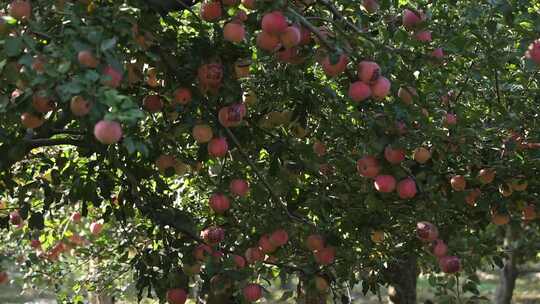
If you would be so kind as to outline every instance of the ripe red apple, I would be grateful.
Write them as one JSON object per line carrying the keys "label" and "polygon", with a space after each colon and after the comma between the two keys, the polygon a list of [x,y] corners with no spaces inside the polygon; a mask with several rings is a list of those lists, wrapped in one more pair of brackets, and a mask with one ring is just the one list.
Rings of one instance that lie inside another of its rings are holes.
{"label": "ripe red apple", "polygon": [[227,154],[228,150],[228,144],[225,138],[221,137],[217,138],[213,138],[208,144],[208,152],[211,157],[223,157]]}
{"label": "ripe red apple", "polygon": [[276,250],[277,246],[274,245],[270,240],[270,236],[267,234],[261,236],[258,243],[260,248],[262,252],[266,254],[274,252]]}
{"label": "ripe red apple", "polygon": [[379,8],[379,3],[376,1],[378,0],[363,0],[362,3],[362,5],[364,8],[368,13],[372,13],[376,12]]}
{"label": "ripe red apple", "polygon": [[316,140],[313,145],[313,151],[320,157],[324,156],[325,155],[327,151],[326,149],[326,145],[323,143],[317,140]]}
{"label": "ripe red apple", "polygon": [[540,39],[537,39],[531,44],[525,54],[525,57],[529,59],[535,63],[535,64],[540,65]]}
{"label": "ripe red apple", "polygon": [[425,20],[425,16],[423,12],[421,11],[417,11],[406,9],[403,12],[403,18],[402,22],[405,28],[409,30],[410,30],[416,27]]}
{"label": "ripe red apple", "polygon": [[280,34],[280,40],[282,45],[286,48],[291,48],[296,46],[300,44],[302,38],[301,33],[299,28],[295,26],[288,26],[284,32]]}
{"label": "ripe red apple", "polygon": [[437,257],[441,258],[445,256],[447,256],[446,255],[448,251],[448,247],[444,241],[439,239],[436,240],[431,243],[431,252]]}
{"label": "ripe red apple", "polygon": [[329,246],[322,249],[314,252],[314,257],[316,262],[321,265],[328,265],[333,263],[335,258],[335,248]]}
{"label": "ripe red apple", "polygon": [[211,226],[201,231],[201,238],[210,245],[215,245],[223,241],[225,237],[225,231],[223,228],[216,226]]}
{"label": "ripe red apple", "polygon": [[45,120],[38,116],[34,114],[27,112],[25,112],[21,114],[21,123],[25,128],[32,129],[38,128],[44,124]]}
{"label": "ripe red apple", "polygon": [[181,88],[176,89],[174,93],[174,102],[181,105],[185,105],[191,102],[192,100],[192,94],[190,89],[183,87],[179,87]]}
{"label": "ripe red apple", "polygon": [[259,300],[262,296],[262,287],[257,284],[251,283],[246,285],[243,289],[243,295],[246,301],[249,302],[255,302]]}
{"label": "ripe red apple", "polygon": [[256,262],[263,261],[264,259],[264,253],[257,247],[251,247],[246,250],[245,255],[246,261],[250,264],[252,264]]}
{"label": "ripe red apple", "polygon": [[414,36],[415,39],[422,42],[428,42],[432,41],[432,35],[431,31],[424,30],[422,31],[416,32]]}
{"label": "ripe red apple", "polygon": [[248,16],[245,10],[239,9],[236,13],[236,14],[232,20],[240,23],[244,23],[243,22],[247,21],[248,17]]}
{"label": "ripe red apple", "polygon": [[394,191],[396,186],[396,181],[394,177],[390,175],[378,175],[374,180],[374,186],[377,191],[384,193],[389,193]]}
{"label": "ripe red apple", "polygon": [[460,175],[456,175],[452,177],[450,181],[452,189],[455,191],[464,191],[466,187],[466,181],[464,176]]}
{"label": "ripe red apple", "polygon": [[32,9],[31,2],[27,0],[15,0],[13,1],[12,1],[9,7],[9,12],[10,16],[14,18],[19,20],[26,19],[30,19],[32,11]]}
{"label": "ripe red apple", "polygon": [[230,192],[239,197],[244,197],[248,194],[249,190],[249,185],[247,181],[243,179],[233,179],[230,184],[229,186]]}
{"label": "ripe red apple", "polygon": [[94,135],[98,141],[104,144],[113,144],[117,142],[121,139],[123,134],[121,125],[115,121],[101,120],[95,125],[94,130]]}
{"label": "ripe red apple", "polygon": [[192,131],[192,135],[197,143],[205,143],[209,142],[212,138],[213,136],[213,132],[211,127],[205,124],[197,124],[199,125],[195,125]]}
{"label": "ripe red apple", "polygon": [[171,155],[162,154],[156,159],[155,164],[160,172],[160,173],[164,173],[168,170],[166,169],[174,168],[176,161],[175,157]]}
{"label": "ripe red apple", "polygon": [[301,38],[300,45],[307,45],[311,43],[311,31],[302,26],[299,26],[299,29],[301,34]]}
{"label": "ripe red apple", "polygon": [[380,171],[380,167],[378,162],[376,158],[372,156],[367,155],[357,161],[357,170],[360,175],[364,177],[372,178],[376,177],[379,173]]}
{"label": "ripe red apple", "polygon": [[40,113],[46,113],[52,110],[53,106],[51,101],[44,91],[36,91],[32,96],[32,105],[35,110]]}
{"label": "ripe red apple", "polygon": [[442,48],[437,48],[431,52],[431,57],[433,57],[435,59],[442,59],[444,56],[444,52]]}
{"label": "ripe red apple", "polygon": [[414,180],[411,178],[407,178],[405,179],[400,181],[397,185],[397,192],[398,194],[401,199],[410,199],[416,196],[417,190],[416,184]]}
{"label": "ripe red apple", "polygon": [[358,65],[357,71],[358,75],[358,78],[363,82],[367,84],[373,84],[378,80],[381,75],[380,67],[376,62],[370,61],[361,61]]}
{"label": "ripe red apple", "polygon": [[17,226],[15,225],[20,225],[22,222],[23,221],[18,211],[16,210],[14,211],[12,211],[9,215],[9,220],[11,224]]}
{"label": "ripe red apple", "polygon": [[447,113],[444,118],[444,124],[448,126],[456,125],[457,123],[457,118],[456,114],[451,113]]}
{"label": "ripe red apple", "polygon": [[244,26],[242,24],[234,22],[229,22],[224,26],[223,33],[224,39],[226,40],[234,43],[238,43],[242,42],[245,38],[246,32]]}
{"label": "ripe red apple", "polygon": [[103,226],[101,223],[97,222],[92,222],[90,226],[90,231],[93,235],[97,235],[101,233]]}
{"label": "ripe red apple", "polygon": [[489,184],[493,182],[495,177],[495,170],[489,168],[485,168],[480,170],[477,177],[481,184]]}
{"label": "ripe red apple", "polygon": [[419,147],[415,149],[413,153],[413,157],[415,161],[421,164],[425,164],[431,157],[431,153],[427,148],[423,147]]}
{"label": "ripe red apple", "polygon": [[334,65],[331,61],[330,56],[326,56],[321,63],[323,69],[325,73],[328,77],[335,77],[345,71],[349,62],[349,59],[347,55],[343,54],[341,54],[337,62]]}
{"label": "ripe red apple", "polygon": [[405,151],[402,149],[397,148],[395,149],[390,146],[387,146],[384,151],[384,155],[386,160],[390,163],[395,165],[399,164],[403,161],[405,160]]}
{"label": "ripe red apple", "polygon": [[205,244],[200,244],[196,246],[193,252],[193,255],[196,260],[202,261],[204,260],[212,254],[212,249],[209,245]]}
{"label": "ripe red apple", "polygon": [[70,220],[75,223],[79,223],[81,221],[82,215],[78,212],[73,212],[71,215]]}
{"label": "ripe red apple", "polygon": [[[200,66],[197,73],[198,79],[201,84],[207,86],[218,88],[221,86],[223,78],[223,66],[218,63],[209,63]],[[215,2],[218,3],[220,2]]]}
{"label": "ripe red apple", "polygon": [[371,86],[372,97],[376,99],[381,100],[385,98],[385,97],[389,95],[391,87],[391,85],[390,81],[386,78],[382,76],[380,77],[379,77],[377,81],[373,84]]}
{"label": "ripe red apple", "polygon": [[201,14],[201,19],[208,22],[213,22],[217,21],[221,18],[222,14],[222,10],[220,1],[207,1],[201,5],[201,9],[200,16]]}
{"label": "ripe red apple", "polygon": [[9,278],[8,274],[4,271],[0,271],[0,285],[6,284],[9,280]]}
{"label": "ripe red apple", "polygon": [[429,222],[424,221],[422,222],[417,223],[416,228],[416,233],[418,238],[423,241],[434,241],[438,238],[439,234],[437,227],[433,224]]}
{"label": "ripe red apple", "polygon": [[406,87],[400,87],[398,91],[398,96],[404,104],[411,105],[414,99],[418,97],[418,95],[416,91],[413,87],[408,86]]}
{"label": "ripe red apple", "polygon": [[122,79],[122,73],[116,69],[111,66],[106,66],[103,71],[103,75],[107,76],[108,79],[103,82],[105,85],[114,88],[116,88],[120,86]]}
{"label": "ripe red apple", "polygon": [[384,231],[380,230],[374,230],[371,234],[370,236],[371,240],[375,243],[380,243],[384,241],[385,236]]}
{"label": "ripe red apple", "polygon": [[256,9],[256,0],[242,0],[242,4],[245,8],[253,10]]}
{"label": "ripe red apple", "polygon": [[213,193],[209,200],[209,204],[212,210],[217,213],[220,214],[224,213],[226,211],[230,208],[230,202],[228,198],[223,194],[219,193]]}
{"label": "ripe red apple", "polygon": [[277,229],[279,230],[275,230],[270,236],[270,242],[276,246],[282,246],[286,244],[288,242],[289,238],[287,231],[283,229]]}
{"label": "ripe red apple", "polygon": [[237,103],[239,104],[235,104],[221,108],[218,113],[218,119],[221,125],[227,128],[239,126],[247,113],[246,105],[242,103]]}
{"label": "ripe red apple", "polygon": [[493,212],[492,217],[492,221],[496,226],[506,225],[510,222],[510,218],[508,214],[503,213]]}
{"label": "ripe red apple", "polygon": [[163,102],[160,97],[159,95],[149,95],[145,97],[143,102],[143,106],[148,112],[153,113],[159,112],[162,110],[163,106]]}
{"label": "ripe red apple", "polygon": [[280,41],[279,36],[262,31],[257,35],[257,37],[256,42],[257,46],[263,50],[270,52],[273,52],[280,48]]}
{"label": "ripe red apple", "polygon": [[95,69],[98,66],[99,62],[92,52],[88,50],[84,50],[79,52],[77,56],[79,64],[84,67]]}
{"label": "ripe red apple", "polygon": [[75,96],[71,99],[70,104],[70,109],[74,116],[80,117],[85,116],[89,113],[92,107],[92,104],[86,100],[81,96]]}
{"label": "ripe red apple", "polygon": [[180,288],[175,288],[173,289],[169,289],[166,294],[166,297],[169,304],[183,304],[186,302],[187,298],[187,294],[185,290]]}
{"label": "ripe red apple", "polygon": [[264,15],[261,22],[261,27],[263,31],[272,34],[278,35],[285,32],[288,26],[287,21],[285,17],[282,12],[278,11],[274,11]]}
{"label": "ripe red apple", "polygon": [[439,259],[439,265],[442,271],[449,274],[455,273],[460,271],[461,270],[461,266],[460,259],[456,256],[445,256],[440,258]]}
{"label": "ripe red apple", "polygon": [[478,188],[474,188],[474,189],[468,192],[465,198],[466,203],[469,205],[474,207],[476,204],[477,199],[479,198],[481,194],[481,190]]}
{"label": "ripe red apple", "polygon": [[369,98],[372,94],[370,86],[365,83],[361,81],[356,81],[351,84],[349,88],[348,95],[352,100],[356,102],[360,102],[365,100]]}
{"label": "ripe red apple", "polygon": [[245,268],[246,264],[246,260],[242,256],[238,255],[232,255],[233,261],[237,269],[241,269]]}
{"label": "ripe red apple", "polygon": [[306,247],[312,251],[318,251],[322,250],[325,246],[325,242],[323,237],[321,235],[317,234],[310,234],[306,240]]}

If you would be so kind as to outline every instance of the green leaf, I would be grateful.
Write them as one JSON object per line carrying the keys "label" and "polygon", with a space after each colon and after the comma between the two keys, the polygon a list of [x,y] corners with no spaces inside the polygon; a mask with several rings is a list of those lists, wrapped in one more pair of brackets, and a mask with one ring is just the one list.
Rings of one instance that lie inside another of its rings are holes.
{"label": "green leaf", "polygon": [[8,57],[13,57],[17,56],[22,52],[23,46],[23,42],[21,38],[19,37],[8,37],[5,41],[4,48],[5,52]]}
{"label": "green leaf", "polygon": [[101,43],[101,48],[100,46],[101,51],[105,52],[109,50],[110,50],[116,46],[117,42],[117,38],[115,37],[113,37],[113,38],[105,40]]}

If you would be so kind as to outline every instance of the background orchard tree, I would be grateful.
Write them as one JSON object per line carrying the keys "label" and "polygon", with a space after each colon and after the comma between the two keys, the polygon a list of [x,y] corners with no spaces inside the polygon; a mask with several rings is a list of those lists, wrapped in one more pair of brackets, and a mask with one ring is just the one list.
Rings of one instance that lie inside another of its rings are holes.
{"label": "background orchard tree", "polygon": [[[298,279],[296,293],[285,293],[280,302],[292,297],[299,303],[351,302],[350,289],[359,285],[364,293],[380,294],[381,287],[391,286],[390,299],[396,303],[416,303],[416,278],[423,273],[437,292],[436,303],[459,303],[482,300],[475,271],[483,265],[504,266],[513,256],[499,249],[504,235],[496,232],[510,226],[530,232],[528,261],[536,259],[538,222],[536,218],[538,187],[537,65],[540,61],[540,45],[536,43],[540,2],[534,1],[264,1],[260,0],[186,1],[108,1],[16,0],[2,6],[0,64],[1,73],[0,110],[2,212],[0,224],[6,231],[2,254],[18,264],[32,283],[55,285],[63,301],[82,301],[86,292],[95,290],[113,292],[119,279],[132,271],[139,298],[147,296],[177,304],[192,298],[200,303],[247,303],[265,298],[272,281]],[[66,285],[65,277],[79,269],[88,269],[88,275]]]}

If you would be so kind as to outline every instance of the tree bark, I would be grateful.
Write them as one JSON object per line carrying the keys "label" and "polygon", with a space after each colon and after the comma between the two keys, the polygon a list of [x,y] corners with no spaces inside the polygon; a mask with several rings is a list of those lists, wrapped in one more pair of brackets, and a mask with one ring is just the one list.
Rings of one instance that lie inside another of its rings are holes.
{"label": "tree bark", "polygon": [[391,284],[388,291],[389,299],[393,304],[415,304],[417,299],[416,289],[417,285],[418,269],[416,256],[411,255],[405,257],[389,267],[388,271]]}
{"label": "tree bark", "polygon": [[514,234],[510,225],[507,225],[506,229],[505,246],[508,250],[508,258],[504,260],[504,265],[500,272],[499,283],[496,290],[494,300],[495,304],[511,304],[514,290],[517,278],[519,274],[518,268],[518,264],[516,260],[516,255],[515,248],[513,248],[513,242],[516,238],[516,235]]}

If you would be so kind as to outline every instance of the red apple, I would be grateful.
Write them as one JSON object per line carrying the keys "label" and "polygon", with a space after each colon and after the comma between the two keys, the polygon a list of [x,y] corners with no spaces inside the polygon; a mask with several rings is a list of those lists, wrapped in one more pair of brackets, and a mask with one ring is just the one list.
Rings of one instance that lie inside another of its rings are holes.
{"label": "red apple", "polygon": [[95,57],[91,51],[87,50],[84,50],[79,52],[77,56],[79,64],[83,66],[84,67],[91,68],[95,68],[98,66],[99,62]]}
{"label": "red apple", "polygon": [[313,145],[313,151],[320,157],[324,156],[325,155],[327,151],[326,146],[325,144],[317,140],[316,140]]}
{"label": "red apple", "polygon": [[242,4],[245,8],[253,10],[256,8],[256,0],[242,0]]}
{"label": "red apple", "polygon": [[278,11],[274,11],[264,15],[261,22],[261,27],[263,31],[272,34],[278,35],[285,32],[288,26],[287,21],[285,17],[282,12]]}
{"label": "red apple", "polygon": [[224,240],[225,236],[225,232],[223,228],[215,226],[214,226],[206,228],[202,231],[201,232],[201,238],[206,242],[211,245],[215,245],[219,243]]}
{"label": "red apple", "polygon": [[123,134],[121,125],[115,121],[101,120],[95,125],[94,130],[94,135],[98,141],[104,144],[113,144],[117,142],[121,139]]}
{"label": "red apple", "polygon": [[444,52],[442,48],[438,48],[434,49],[431,53],[431,57],[433,57],[435,59],[442,59],[444,56]]}
{"label": "red apple", "polygon": [[262,287],[257,284],[251,283],[246,285],[243,289],[243,295],[246,301],[249,302],[255,302],[259,300],[262,296]]}
{"label": "red apple", "polygon": [[445,125],[449,126],[456,125],[457,123],[457,118],[456,114],[451,113],[447,113],[444,118],[444,121]]}
{"label": "red apple", "polygon": [[522,211],[522,217],[524,221],[531,221],[536,219],[537,217],[537,213],[535,209],[535,206],[531,204],[524,207]]}
{"label": "red apple", "polygon": [[70,109],[74,116],[80,117],[85,116],[89,113],[92,107],[92,104],[86,100],[81,96],[75,96],[71,99],[70,104]]}
{"label": "red apple", "polygon": [[221,18],[222,14],[222,10],[220,1],[207,1],[201,5],[201,19],[208,22],[213,22],[217,21]]}
{"label": "red apple", "polygon": [[106,66],[103,71],[103,75],[107,76],[107,81],[106,79],[103,83],[107,86],[114,88],[116,88],[120,86],[122,79],[122,73],[116,69],[111,66]]}
{"label": "red apple", "polygon": [[425,222],[421,222],[417,223],[416,228],[416,233],[418,238],[423,241],[435,241],[438,237],[439,235],[437,227],[433,224],[429,222],[423,221]]}
{"label": "red apple", "polygon": [[32,239],[30,245],[32,248],[37,249],[41,249],[41,243],[39,239]]}
{"label": "red apple", "polygon": [[0,285],[6,284],[9,280],[9,277],[7,273],[3,271],[0,271]]}
{"label": "red apple", "polygon": [[456,175],[452,177],[450,181],[452,189],[455,191],[464,191],[466,187],[466,181],[464,176],[460,175]]}
{"label": "red apple", "polygon": [[192,98],[192,94],[190,89],[183,87],[179,87],[181,88],[176,89],[174,93],[174,102],[181,105],[185,105],[191,102]]}
{"label": "red apple", "polygon": [[211,127],[205,124],[197,124],[199,125],[195,125],[192,131],[192,135],[197,143],[205,143],[209,142],[212,138],[213,136],[213,132]]}
{"label": "red apple", "polygon": [[193,254],[194,258],[197,260],[202,261],[204,260],[211,255],[212,251],[212,248],[206,244],[200,244],[194,249]]}
{"label": "red apple", "polygon": [[101,223],[97,222],[92,222],[90,226],[90,231],[93,235],[97,235],[101,233],[103,226]]}
{"label": "red apple", "polygon": [[264,253],[257,247],[251,247],[246,250],[245,255],[246,261],[250,264],[254,264],[252,263],[263,261],[264,259]]}
{"label": "red apple", "polygon": [[296,46],[300,44],[302,37],[301,38],[301,33],[299,28],[295,26],[288,26],[284,32],[280,34],[280,40],[282,45],[286,48],[291,48]]}
{"label": "red apple", "polygon": [[481,184],[488,184],[492,183],[495,177],[495,170],[489,168],[485,168],[480,170],[477,177]]}
{"label": "red apple", "polygon": [[356,81],[351,84],[349,88],[348,95],[352,100],[356,102],[360,102],[365,100],[372,96],[372,92],[370,86],[365,83],[361,81]]}
{"label": "red apple", "polygon": [[409,87],[400,87],[398,91],[398,96],[404,104],[410,105],[412,104],[414,99],[418,97],[418,95],[416,91],[413,87],[407,86]]}
{"label": "red apple", "polygon": [[247,181],[243,179],[236,179],[232,180],[229,186],[230,192],[239,197],[244,197],[248,194],[249,190],[249,185]]}
{"label": "red apple", "polygon": [[381,100],[385,98],[385,97],[389,95],[391,87],[391,85],[390,81],[386,78],[382,76],[381,77],[371,85],[371,87],[372,97],[376,99]]}
{"label": "red apple", "polygon": [[187,294],[185,290],[180,288],[175,288],[173,289],[169,289],[166,294],[166,297],[169,304],[183,304],[186,302],[187,298]]}
{"label": "red apple", "polygon": [[44,91],[36,91],[32,96],[32,105],[35,110],[40,113],[46,113],[52,110],[53,106],[51,101]]}
{"label": "red apple", "polygon": [[372,13],[376,12],[379,8],[379,3],[376,1],[378,0],[363,0],[362,3],[362,5],[364,8],[368,13]]}
{"label": "red apple", "polygon": [[14,211],[12,211],[9,215],[9,220],[11,224],[17,226],[15,225],[20,225],[23,221],[18,211],[16,210]]}
{"label": "red apple", "polygon": [[224,39],[226,40],[234,43],[238,43],[242,42],[245,38],[246,32],[244,26],[242,24],[234,22],[229,22],[224,26],[223,33]]}
{"label": "red apple", "polygon": [[163,102],[160,97],[159,95],[149,95],[145,97],[143,102],[143,106],[148,112],[153,113],[159,112],[162,110],[163,106]]}
{"label": "red apple", "polygon": [[422,31],[416,32],[414,36],[415,39],[422,42],[428,42],[432,41],[432,35],[431,31],[424,30]]}
{"label": "red apple", "polygon": [[26,19],[30,19],[32,11],[32,9],[31,2],[27,0],[15,0],[13,1],[12,1],[9,7],[9,12],[10,16],[14,18],[19,20]]}
{"label": "red apple", "polygon": [[455,273],[460,271],[461,270],[461,266],[460,259],[456,256],[445,256],[440,258],[439,259],[439,265],[442,271],[449,274]]}
{"label": "red apple", "polygon": [[537,39],[531,44],[525,54],[525,57],[529,59],[535,63],[535,64],[540,65],[540,39]]}
{"label": "red apple", "polygon": [[321,63],[323,69],[325,73],[328,77],[335,77],[344,72],[349,62],[349,59],[347,55],[343,54],[341,54],[338,60],[335,64],[331,62],[330,56],[326,56]]}
{"label": "red apple", "polygon": [[436,240],[431,243],[431,251],[435,256],[440,258],[446,256],[446,255],[448,251],[448,247],[444,241],[439,239]]}
{"label": "red apple", "polygon": [[241,269],[245,268],[246,264],[246,260],[242,256],[238,255],[233,255],[232,257],[235,265],[237,269]]}
{"label": "red apple", "polygon": [[357,170],[360,175],[364,177],[372,178],[376,177],[379,173],[380,171],[380,167],[378,162],[376,158],[372,156],[367,155],[357,161]]}
{"label": "red apple", "polygon": [[268,234],[264,234],[266,235],[261,236],[258,243],[260,248],[262,252],[266,254],[271,253],[275,251],[277,246],[276,246],[270,241],[270,237]]}
{"label": "red apple", "polygon": [[425,16],[423,12],[421,11],[417,11],[406,9],[403,12],[403,18],[402,22],[405,28],[409,30],[410,30],[416,27],[425,20]]}
{"label": "red apple", "polygon": [[32,129],[38,128],[42,126],[44,124],[45,120],[42,118],[34,114],[27,112],[25,112],[21,114],[21,123],[25,128]]}
{"label": "red apple", "polygon": [[395,165],[399,164],[403,161],[405,160],[405,151],[402,149],[397,148],[395,149],[390,146],[387,146],[384,151],[384,155],[386,160],[390,163]]}
{"label": "red apple", "polygon": [[389,193],[394,191],[396,186],[396,181],[394,177],[390,175],[378,175],[374,180],[374,186],[377,191],[384,193]]}
{"label": "red apple", "polygon": [[415,161],[421,164],[425,164],[431,157],[431,153],[427,148],[421,147],[419,147],[415,149],[413,153],[413,157]]}
{"label": "red apple", "polygon": [[380,67],[376,62],[370,61],[361,61],[358,65],[357,71],[358,73],[358,78],[363,82],[367,84],[373,84],[378,80],[381,75]]}
{"label": "red apple", "polygon": [[82,215],[78,212],[73,212],[71,215],[70,220],[74,223],[79,223],[81,221]]}
{"label": "red apple", "polygon": [[230,208],[230,202],[228,198],[223,194],[219,193],[213,193],[209,200],[209,204],[212,210],[217,213],[220,214],[224,213],[226,211]]}
{"label": "red apple", "polygon": [[260,49],[270,52],[273,52],[280,48],[280,41],[279,36],[262,31],[257,35],[256,43],[257,45]]}
{"label": "red apple", "polygon": [[227,154],[228,150],[228,144],[225,138],[221,137],[217,138],[215,138],[211,140],[208,144],[208,152],[211,157],[223,157]]}
{"label": "red apple", "polygon": [[319,264],[322,265],[329,265],[333,263],[335,258],[335,248],[329,246],[322,249],[314,252],[315,261]]}
{"label": "red apple", "polygon": [[397,192],[398,194],[401,199],[410,199],[416,196],[417,190],[416,184],[414,180],[411,178],[407,178],[405,179],[400,181],[397,185]]}
{"label": "red apple", "polygon": [[279,230],[275,230],[270,236],[270,242],[276,246],[282,246],[286,244],[288,242],[289,238],[287,231],[283,229],[277,229]]}

